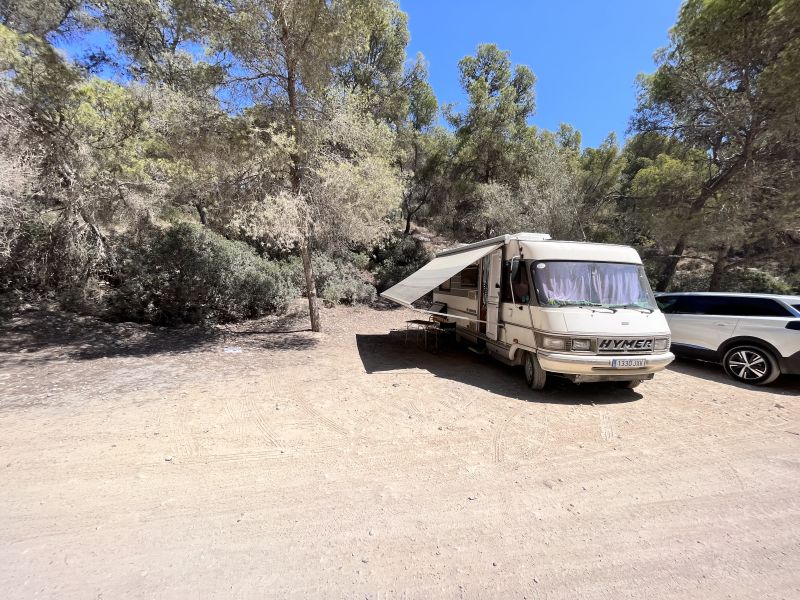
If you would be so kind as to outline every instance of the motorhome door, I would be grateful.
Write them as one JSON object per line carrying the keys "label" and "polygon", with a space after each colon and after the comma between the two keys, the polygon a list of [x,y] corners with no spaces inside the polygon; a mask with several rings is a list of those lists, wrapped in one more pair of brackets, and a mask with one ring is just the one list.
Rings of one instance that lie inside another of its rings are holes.
{"label": "motorhome door", "polygon": [[497,249],[489,255],[488,267],[487,287],[486,334],[489,339],[498,340],[498,324],[500,303],[501,283],[502,257],[502,249]]}

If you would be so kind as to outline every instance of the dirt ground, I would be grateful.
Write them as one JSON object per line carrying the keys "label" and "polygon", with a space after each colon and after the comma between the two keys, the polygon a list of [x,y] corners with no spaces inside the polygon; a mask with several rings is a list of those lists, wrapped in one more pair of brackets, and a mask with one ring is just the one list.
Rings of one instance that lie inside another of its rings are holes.
{"label": "dirt ground", "polygon": [[527,389],[520,371],[454,347],[433,355],[403,340],[404,309],[338,308],[325,311],[326,332],[312,335],[298,317],[206,331],[102,325],[90,320],[31,310],[0,328],[0,589],[4,598],[609,598],[799,598],[800,592],[800,380],[784,379],[767,389],[738,386],[713,366],[681,362],[633,392],[602,385],[558,383],[540,394]]}

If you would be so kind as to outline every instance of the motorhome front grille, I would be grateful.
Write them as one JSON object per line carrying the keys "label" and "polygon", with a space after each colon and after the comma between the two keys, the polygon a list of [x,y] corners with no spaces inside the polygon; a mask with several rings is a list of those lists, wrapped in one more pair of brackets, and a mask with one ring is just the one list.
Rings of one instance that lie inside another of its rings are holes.
{"label": "motorhome front grille", "polygon": [[653,352],[654,344],[654,338],[599,338],[597,342],[597,349],[598,353],[615,353],[638,354],[648,354]]}

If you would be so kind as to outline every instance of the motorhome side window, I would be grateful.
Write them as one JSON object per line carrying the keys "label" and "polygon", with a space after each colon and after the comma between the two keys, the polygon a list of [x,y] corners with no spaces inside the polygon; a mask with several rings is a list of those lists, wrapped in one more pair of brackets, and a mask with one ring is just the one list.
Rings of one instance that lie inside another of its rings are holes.
{"label": "motorhome side window", "polygon": [[478,284],[478,265],[470,265],[461,271],[460,276],[460,288],[477,288]]}
{"label": "motorhome side window", "polygon": [[502,293],[502,302],[513,302],[519,304],[528,304],[531,299],[531,289],[527,275],[527,271],[523,262],[515,260],[516,261],[505,261],[503,265],[502,280],[503,278]]}
{"label": "motorhome side window", "polygon": [[451,289],[451,283],[452,279],[447,279],[447,280],[441,283],[439,287],[440,292],[441,291],[450,291]]}
{"label": "motorhome side window", "polygon": [[510,275],[511,265],[511,261],[506,260],[502,262],[501,281],[501,302],[512,302],[511,287],[511,279]]}

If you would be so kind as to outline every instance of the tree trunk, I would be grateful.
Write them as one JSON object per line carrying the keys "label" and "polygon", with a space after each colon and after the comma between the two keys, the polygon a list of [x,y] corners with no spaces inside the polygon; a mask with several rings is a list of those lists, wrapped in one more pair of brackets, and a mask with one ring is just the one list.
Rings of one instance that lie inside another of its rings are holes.
{"label": "tree trunk", "polygon": [[688,233],[684,232],[678,240],[671,254],[668,258],[660,277],[656,284],[656,291],[666,291],[670,285],[686,247],[688,237]]}
{"label": "tree trunk", "polygon": [[203,200],[198,199],[195,204],[196,209],[197,209],[201,224],[204,226],[207,226],[207,211],[202,201]]}
{"label": "tree trunk", "polygon": [[305,279],[307,288],[307,295],[309,307],[309,312],[312,331],[317,332],[321,331],[321,323],[315,282],[314,277],[312,261],[311,243],[308,237],[303,243],[301,249]]}
{"label": "tree trunk", "polygon": [[[301,156],[299,151],[300,141],[299,121],[297,117],[297,86],[295,66],[289,61],[287,68],[287,92],[290,118],[297,147],[291,157],[292,162],[290,175],[293,195],[299,196],[301,189]],[[301,244],[301,253],[303,264],[311,327],[313,332],[321,332],[321,322],[312,259],[312,239],[311,224],[308,224],[305,236]],[[283,35],[287,38],[287,32],[284,27]]]}
{"label": "tree trunk", "polygon": [[730,244],[724,244],[718,251],[714,264],[709,286],[709,292],[721,291],[722,283],[722,279],[728,264],[728,257],[730,249]]}
{"label": "tree trunk", "polygon": [[409,235],[411,230],[412,213],[409,211],[406,216],[406,223],[404,233],[404,235]]}

